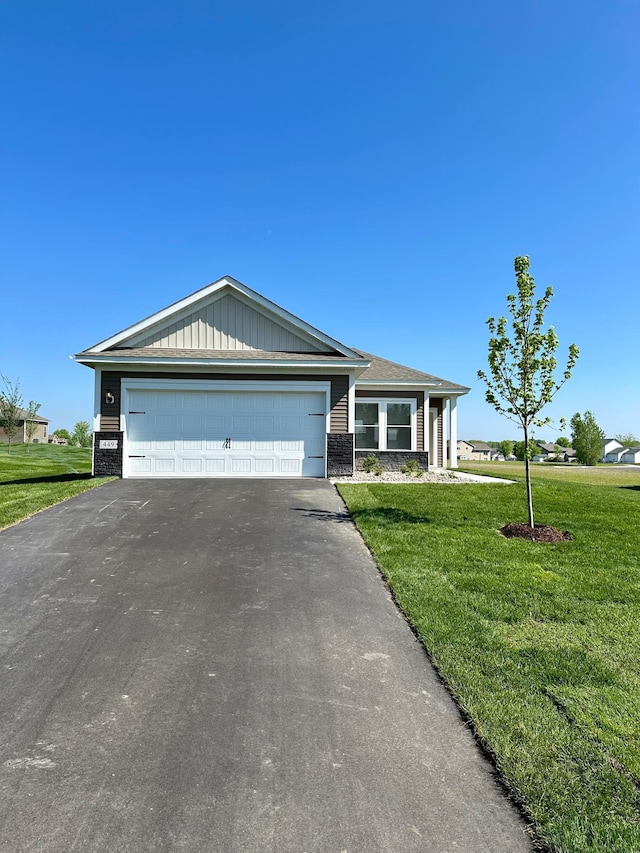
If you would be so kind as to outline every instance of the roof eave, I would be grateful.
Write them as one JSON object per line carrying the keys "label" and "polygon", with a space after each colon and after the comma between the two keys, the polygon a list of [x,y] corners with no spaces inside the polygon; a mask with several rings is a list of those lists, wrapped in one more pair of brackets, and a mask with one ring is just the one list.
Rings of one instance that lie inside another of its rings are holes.
{"label": "roof eave", "polygon": [[359,386],[380,387],[387,386],[400,387],[432,388],[439,392],[445,393],[451,396],[455,395],[460,396],[469,393],[471,389],[464,386],[451,386],[444,380],[426,379],[401,380],[403,379],[358,379],[356,383]]}
{"label": "roof eave", "polygon": [[77,362],[87,366],[122,365],[140,365],[149,366],[154,365],[187,367],[192,366],[221,366],[227,368],[267,367],[271,368],[288,367],[302,369],[311,368],[316,369],[339,368],[365,370],[368,366],[368,362],[363,363],[362,359],[351,359],[343,357],[332,359],[317,360],[281,359],[243,359],[168,357],[115,356],[111,353],[79,353],[73,357]]}

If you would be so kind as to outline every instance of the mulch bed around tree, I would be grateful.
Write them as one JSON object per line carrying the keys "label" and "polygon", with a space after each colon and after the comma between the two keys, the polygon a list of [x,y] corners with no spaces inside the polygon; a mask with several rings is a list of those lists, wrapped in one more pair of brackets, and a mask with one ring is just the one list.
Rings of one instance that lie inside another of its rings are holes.
{"label": "mulch bed around tree", "polygon": [[541,525],[536,524],[533,528],[530,525],[522,523],[511,523],[500,528],[500,532],[507,538],[522,538],[537,542],[554,543],[564,541],[571,541],[574,537],[567,531],[563,532],[551,526]]}

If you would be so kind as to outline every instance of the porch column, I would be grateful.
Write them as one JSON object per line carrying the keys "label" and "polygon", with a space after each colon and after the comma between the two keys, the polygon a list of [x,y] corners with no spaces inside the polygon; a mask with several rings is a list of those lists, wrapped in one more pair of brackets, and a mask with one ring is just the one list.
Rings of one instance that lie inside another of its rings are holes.
{"label": "porch column", "polygon": [[457,397],[449,397],[449,427],[450,449],[450,468],[458,468],[457,445]]}

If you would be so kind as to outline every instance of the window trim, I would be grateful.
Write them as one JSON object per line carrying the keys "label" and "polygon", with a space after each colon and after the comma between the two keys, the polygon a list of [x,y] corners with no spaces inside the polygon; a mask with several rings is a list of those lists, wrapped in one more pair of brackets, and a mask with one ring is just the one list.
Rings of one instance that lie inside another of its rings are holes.
{"label": "window trim", "polygon": [[[386,452],[394,453],[413,452],[417,451],[417,399],[413,397],[366,397],[358,396],[355,401],[356,405],[360,403],[378,404],[378,412],[379,448],[356,447],[356,424],[354,415],[354,446],[357,451]],[[387,449],[387,404],[410,404],[410,417],[411,445],[410,450],[392,449]]]}

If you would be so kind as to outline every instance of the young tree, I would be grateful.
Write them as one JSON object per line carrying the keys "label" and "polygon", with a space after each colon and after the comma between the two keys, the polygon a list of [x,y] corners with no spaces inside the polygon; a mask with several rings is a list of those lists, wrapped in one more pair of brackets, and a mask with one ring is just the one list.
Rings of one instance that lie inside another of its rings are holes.
{"label": "young tree", "polygon": [[583,417],[579,413],[575,413],[570,422],[572,433],[572,445],[579,462],[588,466],[594,466],[601,458],[603,446],[606,439],[605,433],[598,425],[594,416],[590,411],[586,411]]}
{"label": "young tree", "polygon": [[79,447],[87,447],[91,445],[91,441],[90,426],[89,422],[81,421],[74,424],[74,431],[71,437],[71,440],[73,444]]}
{"label": "young tree", "polygon": [[550,423],[551,418],[539,416],[541,411],[570,377],[580,352],[575,344],[570,344],[566,366],[559,381],[555,375],[557,363],[555,355],[559,342],[553,327],[543,330],[544,315],[553,294],[552,288],[548,286],[542,298],[534,301],[535,283],[529,272],[529,256],[517,256],[514,262],[518,294],[507,295],[508,309],[511,315],[511,338],[507,329],[507,318],[488,318],[487,324],[491,333],[488,356],[489,376],[478,370],[478,376],[487,386],[485,398],[497,411],[518,424],[523,429],[525,452],[525,472],[529,527],[534,527],[534,519],[529,465],[531,457],[530,432],[533,427],[540,427]]}
{"label": "young tree", "polygon": [[0,374],[5,390],[0,392],[0,425],[8,439],[8,453],[10,453],[11,442],[13,438],[19,431],[22,410],[21,408],[23,400],[20,390],[20,384],[18,379],[14,384],[4,375]]}
{"label": "young tree", "polygon": [[42,405],[32,400],[29,403],[25,420],[25,435],[27,448],[26,449],[28,454],[29,452],[30,445],[37,431],[39,425],[37,419],[37,415]]}
{"label": "young tree", "polygon": [[513,454],[514,448],[514,443],[510,440],[504,440],[498,443],[498,448],[504,457],[506,459]]}

